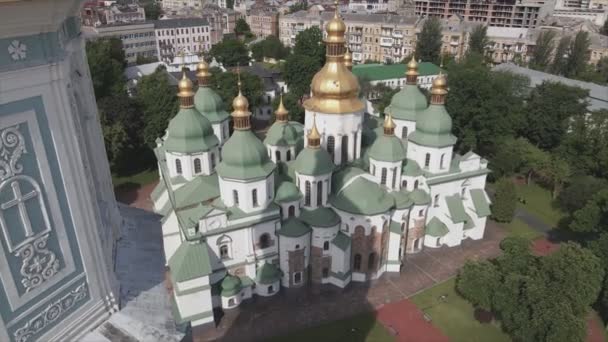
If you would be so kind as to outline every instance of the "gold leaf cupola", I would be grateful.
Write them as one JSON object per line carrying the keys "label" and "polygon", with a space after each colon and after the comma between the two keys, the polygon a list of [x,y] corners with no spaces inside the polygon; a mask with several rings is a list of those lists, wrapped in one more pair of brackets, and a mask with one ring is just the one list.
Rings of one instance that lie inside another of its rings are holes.
{"label": "gold leaf cupola", "polygon": [[196,75],[197,77],[199,86],[205,86],[203,87],[209,86],[211,77],[211,74],[209,70],[209,66],[202,56],[200,61],[197,65],[196,71],[197,71]]}
{"label": "gold leaf cupola", "polygon": [[412,57],[410,61],[407,65],[406,78],[406,83],[416,85],[417,83],[417,78],[419,74],[418,71],[418,64],[415,59],[415,55],[412,55]]}
{"label": "gold leaf cupola", "polygon": [[233,109],[232,115],[234,122],[234,129],[239,130],[249,130],[251,126],[250,125],[250,119],[251,113],[248,108],[249,104],[247,98],[242,94],[241,89],[240,71],[237,71],[238,75],[238,95],[234,98],[232,103]]}
{"label": "gold leaf cupola", "polygon": [[327,34],[325,39],[326,51],[326,62],[320,71],[316,73],[312,80],[311,85],[312,97],[304,102],[304,106],[307,110],[327,114],[344,114],[362,111],[364,108],[364,103],[358,98],[360,87],[357,79],[345,65],[344,61],[345,53],[345,40],[346,25],[340,17],[338,13],[338,3],[336,2],[336,11],[333,17],[327,24],[325,29]]}
{"label": "gold leaf cupola", "polygon": [[182,77],[178,83],[178,96],[180,100],[180,108],[190,108],[194,107],[194,97],[193,84],[191,80],[187,77],[185,69],[182,72]]}
{"label": "gold leaf cupola", "polygon": [[280,98],[280,102],[278,107],[276,111],[275,110],[276,120],[279,122],[287,122],[288,120],[288,116],[289,112],[288,111],[285,107],[283,103],[283,95],[281,95]]}
{"label": "gold leaf cupola", "polygon": [[396,126],[392,118],[392,116],[390,112],[385,117],[383,128],[384,130],[384,134],[389,136],[394,135],[395,128]]}
{"label": "gold leaf cupola", "polygon": [[346,67],[348,69],[352,71],[353,66],[353,62],[352,55],[348,47],[346,47],[346,51],[344,55],[344,64]]}
{"label": "gold leaf cupola", "polygon": [[308,147],[311,148],[315,149],[320,148],[320,139],[321,137],[317,128],[316,123],[316,115],[313,115],[313,119],[312,128],[310,132],[307,137],[308,143]]}
{"label": "gold leaf cupola", "polygon": [[447,89],[447,81],[445,77],[440,70],[438,77],[434,79],[432,83],[431,94],[431,104],[437,104],[441,105],[445,104],[445,98],[448,92]]}

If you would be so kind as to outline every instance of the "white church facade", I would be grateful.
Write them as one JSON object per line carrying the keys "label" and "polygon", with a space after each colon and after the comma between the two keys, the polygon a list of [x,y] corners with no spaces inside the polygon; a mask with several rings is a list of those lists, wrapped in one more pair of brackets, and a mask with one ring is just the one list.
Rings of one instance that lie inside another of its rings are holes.
{"label": "white church facade", "polygon": [[399,272],[406,256],[424,249],[459,246],[465,239],[482,240],[489,211],[489,199],[484,189],[488,172],[487,161],[472,152],[461,156],[452,151],[457,139],[452,134],[452,121],[444,105],[447,92],[447,79],[441,74],[433,83],[430,104],[416,85],[417,63],[413,59],[407,66],[406,85],[394,96],[382,122],[365,114],[358,81],[351,71],[350,54],[344,49],[346,25],[337,15],[326,26],[326,64],[314,77],[311,84],[312,96],[304,104],[306,115],[304,125],[290,121],[282,102],[276,112],[276,120],[262,142],[252,131],[247,99],[240,93],[232,102],[233,134],[228,136],[229,115],[209,85],[208,65],[203,61],[197,66],[198,91],[184,74],[179,84],[180,110],[170,123],[166,135],[159,139],[156,151],[162,181],[152,193],[156,212],[162,215],[164,251],[172,287],[171,297],[179,324],[189,322],[193,327],[214,324],[214,308],[231,309],[253,296],[273,296],[283,288],[328,284],[342,288],[353,282],[363,282],[378,278],[386,272]]}

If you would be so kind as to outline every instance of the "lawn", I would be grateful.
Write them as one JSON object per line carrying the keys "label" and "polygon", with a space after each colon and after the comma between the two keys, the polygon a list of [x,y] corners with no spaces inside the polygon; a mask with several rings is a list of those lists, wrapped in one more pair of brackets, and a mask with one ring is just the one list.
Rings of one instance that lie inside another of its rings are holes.
{"label": "lawn", "polygon": [[518,197],[522,198],[526,200],[526,204],[517,203],[518,205],[524,208],[528,211],[547,223],[555,227],[564,214],[560,209],[554,207],[550,191],[536,184],[533,183],[529,185],[521,184],[516,184],[516,186]]}
{"label": "lawn", "polygon": [[543,236],[543,234],[533,229],[527,224],[518,218],[514,218],[513,221],[507,224],[501,224],[508,233],[508,236],[517,237],[521,237],[527,239],[531,241]]}
{"label": "lawn", "polygon": [[[490,341],[495,342],[506,341],[510,341],[508,335],[504,333],[496,323],[486,324],[481,324],[474,318],[472,305],[458,295],[455,291],[455,277],[422,292],[410,298],[419,308],[430,316],[432,320],[432,324],[439,328],[452,341],[480,342]],[[444,302],[438,298],[444,295],[448,296]]]}
{"label": "lawn", "polygon": [[380,342],[387,342],[396,340],[375,318],[374,313],[364,313],[347,319],[336,321],[305,330],[299,331],[283,336],[268,340],[271,342],[298,342],[321,341],[340,341],[349,342],[353,341]]}
{"label": "lawn", "polygon": [[145,170],[135,174],[126,176],[122,176],[112,175],[112,179],[113,185],[116,188],[124,184],[133,184],[141,186],[151,183],[159,179],[158,170],[156,169],[149,170]]}

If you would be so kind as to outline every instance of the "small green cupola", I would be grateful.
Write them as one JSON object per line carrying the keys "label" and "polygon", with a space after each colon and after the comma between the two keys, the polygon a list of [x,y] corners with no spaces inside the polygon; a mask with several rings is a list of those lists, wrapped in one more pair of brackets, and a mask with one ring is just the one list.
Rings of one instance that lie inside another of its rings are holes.
{"label": "small green cupola", "polygon": [[180,108],[177,114],[169,123],[167,134],[164,145],[165,151],[188,154],[208,151],[218,146],[219,142],[213,131],[210,121],[198,112],[194,107],[193,101],[194,95],[192,82],[188,78],[184,72],[182,78],[178,84],[180,104]]}
{"label": "small green cupola", "polygon": [[283,98],[281,94],[279,106],[275,112],[276,120],[268,131],[265,139],[264,144],[272,146],[296,146],[299,140],[299,135],[296,129],[288,120],[288,112],[283,103]]}
{"label": "small green cupola", "polygon": [[306,148],[299,153],[295,161],[295,171],[301,175],[316,176],[325,175],[333,172],[335,167],[332,158],[326,150],[320,147],[320,135],[317,129],[315,120],[313,117],[313,123],[312,128],[307,137],[308,143]]}
{"label": "small green cupola", "polygon": [[440,73],[438,77],[433,82],[431,93],[431,105],[424,111],[417,116],[416,129],[409,137],[409,141],[419,145],[430,147],[446,147],[456,144],[456,138],[452,133],[452,120],[445,107],[445,98],[447,94],[447,82],[444,75]]}
{"label": "small green cupola", "polygon": [[213,124],[222,122],[228,119],[229,115],[220,96],[210,87],[211,83],[211,74],[207,62],[201,58],[201,62],[197,66],[198,89],[194,97],[194,107]]}
{"label": "small green cupola", "polygon": [[383,129],[385,133],[377,138],[372,145],[369,151],[369,157],[377,161],[390,162],[401,162],[407,158],[406,151],[401,140],[394,135],[395,125],[390,112],[385,118]]}
{"label": "small green cupola", "polygon": [[391,112],[394,118],[398,120],[416,121],[417,115],[426,109],[428,105],[426,97],[420,90],[417,85],[418,69],[418,64],[413,55],[411,61],[407,64],[406,79],[406,83],[399,92],[392,97],[390,105]]}

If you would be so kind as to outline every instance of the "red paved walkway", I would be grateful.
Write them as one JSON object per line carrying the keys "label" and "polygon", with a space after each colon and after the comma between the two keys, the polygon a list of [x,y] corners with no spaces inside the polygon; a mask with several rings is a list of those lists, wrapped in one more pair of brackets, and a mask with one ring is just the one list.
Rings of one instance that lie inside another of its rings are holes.
{"label": "red paved walkway", "polygon": [[377,318],[389,331],[395,335],[396,341],[403,342],[446,342],[450,340],[436,327],[425,320],[423,314],[409,299],[404,300],[388,304],[381,307],[377,312]]}

